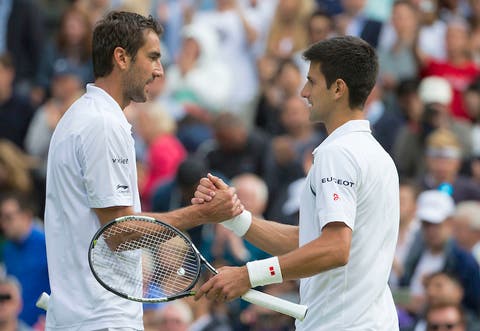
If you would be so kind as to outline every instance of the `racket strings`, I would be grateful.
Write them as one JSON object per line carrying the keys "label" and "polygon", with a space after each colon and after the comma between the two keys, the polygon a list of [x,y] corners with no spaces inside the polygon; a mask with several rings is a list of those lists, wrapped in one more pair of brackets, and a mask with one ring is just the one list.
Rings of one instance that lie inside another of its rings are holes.
{"label": "racket strings", "polygon": [[116,224],[108,228],[102,235],[92,251],[93,268],[101,279],[116,291],[140,299],[171,297],[186,291],[197,279],[199,264],[197,255],[189,243],[175,231],[161,224],[139,221],[129,221]]}

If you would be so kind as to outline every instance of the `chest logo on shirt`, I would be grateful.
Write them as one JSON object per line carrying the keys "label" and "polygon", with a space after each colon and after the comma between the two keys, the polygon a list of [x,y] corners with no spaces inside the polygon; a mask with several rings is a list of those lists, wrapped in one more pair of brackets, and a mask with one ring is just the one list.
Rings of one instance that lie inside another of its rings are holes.
{"label": "chest logo on shirt", "polygon": [[321,183],[323,184],[332,182],[336,184],[345,186],[349,187],[353,187],[355,184],[356,183],[346,180],[337,178],[330,176],[331,177],[326,177],[321,179]]}
{"label": "chest logo on shirt", "polygon": [[113,164],[117,164],[128,165],[129,159],[124,157],[115,157],[117,158],[112,158],[112,162]]}
{"label": "chest logo on shirt", "polygon": [[340,199],[339,195],[336,193],[334,193],[333,196],[333,200],[336,201]]}

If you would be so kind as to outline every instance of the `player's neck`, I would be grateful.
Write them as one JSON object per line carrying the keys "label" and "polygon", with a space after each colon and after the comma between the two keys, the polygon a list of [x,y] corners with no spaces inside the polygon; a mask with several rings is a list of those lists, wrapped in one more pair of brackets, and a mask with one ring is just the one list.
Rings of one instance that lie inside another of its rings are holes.
{"label": "player's neck", "polygon": [[125,101],[122,87],[119,78],[112,75],[98,78],[95,80],[95,85],[100,88],[107,92],[119,105],[122,110],[130,103],[126,99]]}
{"label": "player's neck", "polygon": [[345,108],[346,109],[339,110],[333,113],[331,117],[324,123],[328,134],[329,135],[339,127],[351,120],[361,120],[365,119],[363,111],[359,109],[355,109]]}

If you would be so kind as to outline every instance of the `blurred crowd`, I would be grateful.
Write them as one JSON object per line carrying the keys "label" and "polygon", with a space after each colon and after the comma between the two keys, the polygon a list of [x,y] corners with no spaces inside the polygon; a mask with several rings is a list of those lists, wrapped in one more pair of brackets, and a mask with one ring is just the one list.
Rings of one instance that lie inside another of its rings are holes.
{"label": "blurred crowd", "polygon": [[[4,269],[0,277],[0,330],[44,330],[44,312],[34,306],[42,291],[50,292],[42,222],[45,196],[45,169],[50,137],[63,114],[93,80],[91,41],[94,24],[109,10],[126,10],[156,17],[164,27],[161,49],[165,76],[148,85],[148,103],[129,105],[125,112],[134,129],[142,210],[165,211],[188,205],[200,178],[210,171],[234,186],[245,207],[255,215],[290,224],[298,224],[299,192],[312,160],[311,152],[326,136],[323,126],[309,123],[309,107],[298,94],[306,80],[308,65],[302,58],[302,51],[311,43],[341,34],[362,37],[378,50],[380,67],[378,81],[365,106],[364,112],[373,134],[395,161],[400,175],[400,232],[390,282],[397,306],[401,331],[457,330],[480,331],[480,0],[0,0],[0,224],[1,234],[0,257]],[[295,329],[293,319],[238,300],[224,304],[184,299],[167,304],[145,305],[145,329],[173,331],[227,331],[232,330],[286,331]],[[206,257],[216,265],[237,265],[269,256],[222,227],[209,225],[192,229],[188,234]],[[270,285],[261,290],[292,301],[298,300],[297,282]]]}

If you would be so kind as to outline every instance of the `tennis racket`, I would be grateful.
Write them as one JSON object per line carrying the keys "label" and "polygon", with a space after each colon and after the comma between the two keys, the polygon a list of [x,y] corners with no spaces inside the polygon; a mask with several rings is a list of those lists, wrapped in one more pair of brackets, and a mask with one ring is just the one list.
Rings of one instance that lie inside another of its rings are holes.
{"label": "tennis racket", "polygon": [[[200,253],[188,237],[179,230],[167,224],[150,217],[140,216],[125,216],[113,220],[98,230],[91,241],[88,255],[90,268],[94,276],[103,287],[119,296],[133,301],[153,303],[166,302],[196,294],[193,288],[199,279],[202,264],[215,275],[216,270]],[[304,319],[307,310],[306,306],[297,304],[254,290],[249,290],[241,299],[293,317],[300,320]]]}

